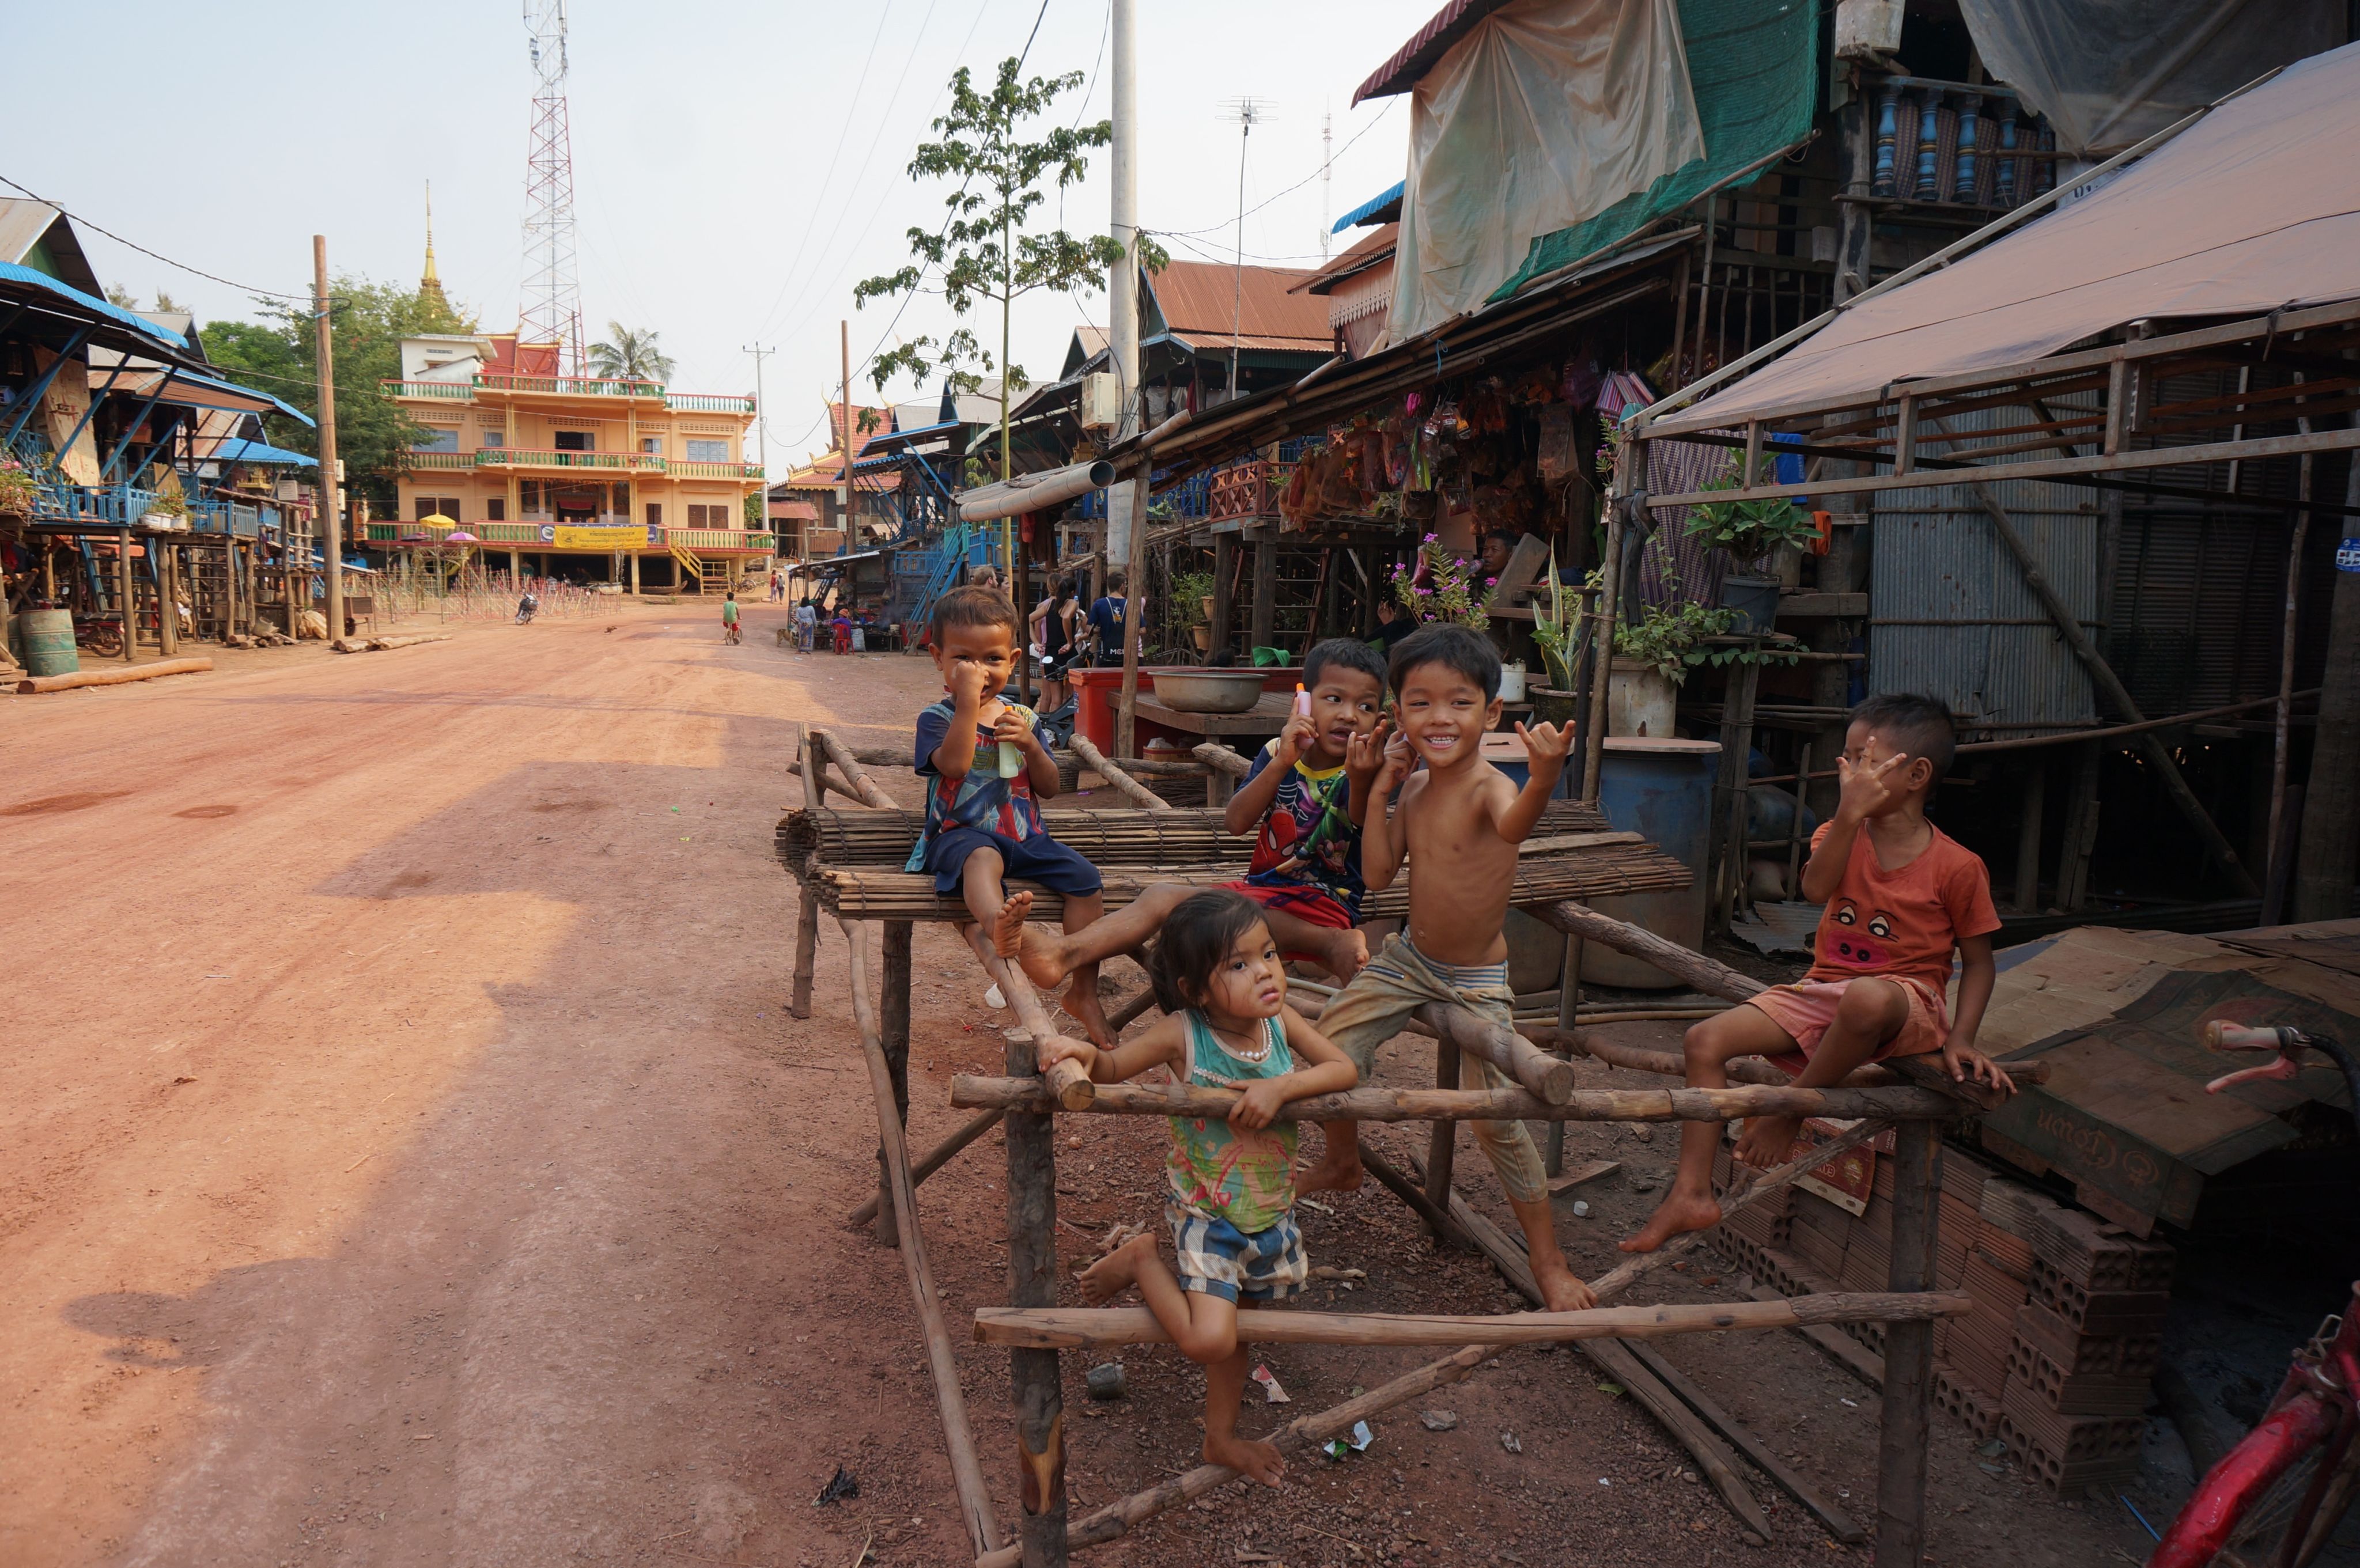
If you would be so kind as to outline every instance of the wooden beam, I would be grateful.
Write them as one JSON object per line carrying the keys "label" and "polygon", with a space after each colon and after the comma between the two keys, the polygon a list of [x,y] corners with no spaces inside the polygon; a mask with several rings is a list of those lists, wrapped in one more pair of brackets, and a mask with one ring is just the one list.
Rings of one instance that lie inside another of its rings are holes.
{"label": "wooden beam", "polygon": [[[1989,517],[1999,539],[2017,562],[2027,585],[2102,694],[2134,724],[2145,718],[2125,687],[2051,585],[2005,509],[1980,485],[1974,497]],[[2195,831],[2209,857],[2243,896],[2257,896],[2260,889],[2181,773],[2175,758],[2152,733],[2141,733],[2136,743],[2175,805]]]}
{"label": "wooden beam", "polygon": [[[1238,1338],[1252,1343],[1371,1345],[1524,1345],[1603,1338],[1646,1338],[1710,1332],[1787,1329],[1808,1323],[1928,1322],[1967,1314],[1973,1303],[1962,1291],[1812,1294],[1772,1302],[1677,1303],[1493,1315],[1338,1313],[1245,1310],[1237,1313]],[[1147,1308],[985,1308],[975,1312],[975,1339],[988,1345],[1060,1349],[1101,1349],[1128,1345],[1172,1343],[1170,1335]]]}
{"label": "wooden beam", "polygon": [[1153,793],[1104,755],[1087,737],[1076,732],[1071,738],[1071,748],[1083,763],[1104,778],[1116,791],[1136,805],[1152,811],[1167,811],[1174,809],[1171,803]]}
{"label": "wooden beam", "polygon": [[[1932,1322],[1896,1322],[1886,1331],[1881,1398],[1876,1499],[1879,1526],[1873,1561],[1876,1568],[1920,1568],[1926,1536],[1925,1496],[1932,1392]],[[1895,1186],[1888,1278],[1890,1289],[1907,1292],[1930,1286],[1935,1272],[1940,1148],[1939,1130],[1927,1124],[1908,1124],[1898,1128],[1894,1167]]]}
{"label": "wooden beam", "polygon": [[1251,761],[1220,744],[1208,742],[1197,745],[1192,750],[1192,755],[1214,772],[1225,774],[1234,780],[1242,780],[1251,770]]}
{"label": "wooden beam", "polygon": [[[909,1099],[908,1069],[912,965],[913,927],[910,921],[891,921],[884,923],[879,1012],[880,1041],[890,1071],[897,1116],[906,1134]],[[899,1244],[898,1218],[893,1206],[893,1191],[880,1144],[879,1189],[875,1196],[877,1239],[888,1245]]]}
{"label": "wooden beam", "polygon": [[864,805],[874,809],[899,810],[901,805],[866,775],[849,749],[831,733],[823,729],[814,729],[812,733],[829,758],[852,786],[855,793]]}
{"label": "wooden beam", "polygon": [[923,1246],[891,1074],[883,1048],[878,1015],[869,999],[867,974],[868,931],[858,921],[840,922],[850,949],[851,992],[860,1046],[869,1069],[889,1179],[901,1219],[900,1247],[919,1314],[944,1429],[945,1440],[966,1530],[978,1553],[994,1550],[1001,1536],[967,1416],[956,1361]]}
{"label": "wooden beam", "polygon": [[[1956,1119],[1965,1109],[1960,1099],[1933,1087],[1809,1088],[1744,1085],[1726,1089],[1657,1088],[1575,1091],[1564,1104],[1551,1105],[1521,1089],[1480,1090],[1360,1089],[1294,1100],[1279,1109],[1279,1120],[1393,1122],[1442,1120],[1707,1121],[1779,1115],[1940,1120]],[[1170,1083],[1098,1083],[1086,1105],[1054,1106],[1055,1088],[1024,1079],[959,1074],[952,1079],[951,1104],[956,1108],[1043,1112],[1055,1108],[1102,1115],[1225,1117],[1240,1097],[1238,1091]]]}
{"label": "wooden beam", "polygon": [[[912,1169],[912,1186],[920,1185],[975,1140],[1001,1121],[1006,1113],[996,1109],[978,1114],[916,1162]],[[878,1200],[872,1197],[853,1213],[847,1223],[856,1228],[877,1217],[880,1211]]]}
{"label": "wooden beam", "polygon": [[1418,1007],[1412,1015],[1452,1048],[1452,1060],[1446,1067],[1438,1063],[1437,1088],[1457,1087],[1457,1054],[1462,1051],[1477,1056],[1501,1070],[1543,1103],[1564,1104],[1572,1094],[1575,1078],[1571,1062],[1544,1051],[1512,1028],[1485,1019],[1466,1007],[1435,1002]]}
{"label": "wooden beam", "polygon": [[[789,1015],[797,1019],[809,1019],[819,931],[820,900],[814,888],[805,881],[798,892],[798,917]],[[820,760],[823,754],[812,731],[806,728],[799,746],[806,810],[818,810],[825,806],[826,785]]]}
{"label": "wooden beam", "polygon": [[[1022,1347],[1011,1352],[1020,1495],[1019,1547],[1025,1568],[1063,1568],[1069,1549],[1060,1359],[1054,1349]],[[1010,1297],[1015,1308],[1054,1306],[1057,1288],[1054,1123],[1046,1115],[1014,1115],[1008,1118],[1005,1139],[1008,1166],[1007,1200]],[[1035,1072],[1036,1051],[1029,1032],[1012,1029],[1008,1036],[1006,1063],[1011,1074]]]}
{"label": "wooden beam", "polygon": [[[1437,1119],[1431,1124],[1424,1190],[1429,1207],[1447,1213],[1451,1206],[1457,1127],[1454,1120]],[[1458,1092],[1462,1084],[1460,1048],[1451,1032],[1438,1032],[1436,1046],[1437,1093]]]}

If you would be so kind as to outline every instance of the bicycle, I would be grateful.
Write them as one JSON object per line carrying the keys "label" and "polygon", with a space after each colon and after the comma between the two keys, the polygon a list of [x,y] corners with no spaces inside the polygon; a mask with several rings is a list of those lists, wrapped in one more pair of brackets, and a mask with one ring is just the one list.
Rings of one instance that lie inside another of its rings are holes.
{"label": "bicycle", "polygon": [[[2322,1554],[2360,1489],[2360,1282],[2343,1313],[2330,1315],[2300,1351],[2262,1419],[2233,1450],[2209,1470],[2151,1554],[2147,1568],[2206,1568],[2214,1563],[2246,1563],[2233,1549],[2274,1531],[2278,1542],[2267,1561],[2274,1568],[2305,1568]],[[2225,1074],[2206,1084],[2211,1094],[2259,1078],[2293,1079],[2301,1073],[2305,1052],[2317,1050],[2342,1072],[2355,1107],[2360,1107],[2360,1064],[2335,1041],[2285,1027],[2245,1027],[2215,1018],[2203,1028],[2202,1040],[2214,1051],[2271,1051],[2272,1062]],[[2279,1525],[2276,1517],[2285,1507],[2287,1479],[2301,1463],[2315,1456],[2317,1462]]]}

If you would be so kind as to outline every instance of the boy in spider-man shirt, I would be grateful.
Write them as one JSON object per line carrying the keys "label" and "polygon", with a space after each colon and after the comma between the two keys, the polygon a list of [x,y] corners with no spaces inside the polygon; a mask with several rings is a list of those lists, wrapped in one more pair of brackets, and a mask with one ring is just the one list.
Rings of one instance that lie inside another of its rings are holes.
{"label": "boy in spider-man shirt", "polygon": [[[1952,1077],[2014,1091],[2008,1075],[1973,1046],[1995,975],[1989,936],[1999,928],[1983,862],[1927,822],[1924,804],[1953,757],[1954,723],[1942,702],[1921,695],[1874,697],[1852,711],[1841,766],[1841,793],[1837,814],[1819,829],[1802,880],[1804,896],[1826,905],[1816,938],[1817,961],[1802,982],[1773,988],[1687,1031],[1687,1082],[1693,1087],[1725,1087],[1725,1063],[1737,1057],[1765,1054],[1805,1086],[1834,1085],[1865,1062],[1939,1051]],[[1722,1129],[1713,1122],[1689,1122],[1672,1188],[1641,1233],[1620,1245],[1627,1252],[1653,1251],[1673,1236],[1716,1224],[1720,1212],[1710,1189],[1711,1163]],[[1733,1154],[1737,1160],[1764,1170],[1785,1162],[1800,1128],[1797,1117],[1749,1117]],[[1954,947],[1960,962],[1957,1017],[1945,1016]]]}

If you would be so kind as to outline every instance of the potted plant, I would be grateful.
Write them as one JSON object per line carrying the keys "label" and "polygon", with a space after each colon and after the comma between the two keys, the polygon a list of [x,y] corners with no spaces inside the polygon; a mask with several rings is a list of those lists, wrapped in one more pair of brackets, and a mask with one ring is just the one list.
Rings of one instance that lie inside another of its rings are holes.
{"label": "potted plant", "polygon": [[1494,581],[1482,575],[1480,562],[1448,556],[1438,547],[1437,534],[1426,534],[1411,562],[1393,566],[1390,580],[1395,597],[1419,623],[1443,622],[1483,631],[1490,622],[1483,597]]}
{"label": "potted plant", "polygon": [[[1174,572],[1171,582],[1167,632],[1167,641],[1176,648],[1185,637],[1200,655],[1209,650],[1211,609],[1215,577],[1209,571]],[[1193,620],[1185,614],[1190,607],[1199,608],[1203,618]]]}
{"label": "potted plant", "polygon": [[187,529],[190,526],[190,507],[184,494],[176,487],[157,494],[142,514],[141,520],[152,528],[169,530]]}
{"label": "potted plant", "polygon": [[[1781,580],[1760,570],[1766,558],[1782,547],[1801,547],[1816,539],[1817,529],[1808,515],[1786,497],[1707,502],[1694,506],[1687,529],[1689,535],[1727,552],[1736,567],[1721,581],[1721,605],[1735,613],[1728,629],[1741,635],[1769,632],[1775,621]],[[1708,492],[1743,488],[1742,456],[1730,471],[1699,486]],[[1775,484],[1775,456],[1765,452],[1754,471],[1754,484]]]}
{"label": "potted plant", "polygon": [[1704,663],[1710,655],[1704,642],[1729,630],[1734,617],[1731,609],[1710,609],[1692,602],[1649,605],[1639,622],[1616,626],[1609,694],[1609,735],[1660,736],[1673,735],[1677,690],[1690,668]]}
{"label": "potted plant", "polygon": [[[1582,649],[1581,599],[1579,593],[1568,593],[1559,578],[1553,548],[1546,575],[1551,589],[1546,603],[1535,602],[1534,638],[1543,659],[1545,681],[1531,689],[1535,721],[1568,725],[1576,722],[1578,670]],[[1598,587],[1599,573],[1591,572],[1587,586]]]}

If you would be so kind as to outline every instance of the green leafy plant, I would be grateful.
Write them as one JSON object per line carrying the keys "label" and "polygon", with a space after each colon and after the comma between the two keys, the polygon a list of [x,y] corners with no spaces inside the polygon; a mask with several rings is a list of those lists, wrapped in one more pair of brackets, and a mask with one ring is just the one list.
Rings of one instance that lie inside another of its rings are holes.
{"label": "green leafy plant", "polygon": [[1682,682],[1690,668],[1705,663],[1712,651],[1702,646],[1708,638],[1723,634],[1735,616],[1732,610],[1710,609],[1694,603],[1684,602],[1648,606],[1639,622],[1617,624],[1613,637],[1616,656],[1648,666],[1677,684]]}
{"label": "green leafy plant", "polygon": [[[990,83],[979,89],[965,66],[952,78],[950,108],[932,124],[938,140],[921,144],[906,169],[911,179],[956,180],[941,228],[907,230],[912,265],[859,282],[853,290],[857,307],[880,298],[936,290],[954,315],[964,319],[988,303],[999,306],[1000,343],[996,356],[963,324],[940,340],[920,335],[880,354],[872,363],[872,379],[880,394],[894,376],[944,375],[957,392],[979,391],[983,373],[999,372],[1000,474],[1012,473],[1009,413],[1011,395],[1028,385],[1023,371],[1010,360],[1011,317],[1016,300],[1038,290],[1063,293],[1101,287],[1109,268],[1123,263],[1124,247],[1109,235],[1076,236],[1060,228],[1028,233],[1033,212],[1047,201],[1047,183],[1064,190],[1086,177],[1088,150],[1111,143],[1111,122],[1053,126],[1040,141],[1022,139],[1027,124],[1046,115],[1057,96],[1085,83],[1083,71],[1022,80],[1019,58],[1002,60]],[[1140,260],[1153,271],[1164,264],[1165,253],[1142,239]]]}
{"label": "green leafy plant", "polygon": [[617,321],[609,321],[607,339],[590,345],[587,352],[592,374],[599,378],[661,382],[670,381],[676,362],[660,350],[658,331],[628,329]]}
{"label": "green leafy plant", "polygon": [[1176,648],[1189,645],[1191,629],[1204,621],[1201,601],[1215,593],[1216,578],[1211,571],[1176,572],[1171,579],[1169,600],[1164,607],[1164,640],[1168,647]]}
{"label": "green leafy plant", "polygon": [[[1553,691],[1574,691],[1581,640],[1581,598],[1579,593],[1569,592],[1560,581],[1553,547],[1546,570],[1550,591],[1546,604],[1535,603],[1534,639],[1541,653],[1548,676],[1546,683]],[[1600,586],[1600,572],[1590,572],[1585,585],[1593,588]]]}
{"label": "green leafy plant", "polygon": [[40,486],[34,474],[16,459],[0,457],[0,515],[26,516],[32,514]]}
{"label": "green leafy plant", "polygon": [[174,487],[157,494],[146,509],[146,514],[152,517],[186,518],[190,514],[190,506],[184,493]]}
{"label": "green leafy plant", "polygon": [[1493,580],[1482,576],[1480,562],[1446,555],[1438,545],[1437,534],[1426,534],[1411,563],[1394,565],[1390,579],[1395,597],[1417,622],[1453,624],[1481,631],[1490,621],[1483,596]]}
{"label": "green leafy plant", "polygon": [[[1744,565],[1756,564],[1779,546],[1802,546],[1817,539],[1816,528],[1809,516],[1785,497],[1700,503],[1694,507],[1686,529],[1691,537],[1727,551],[1733,560]],[[1742,456],[1734,460],[1731,470],[1699,485],[1704,491],[1728,491],[1747,487],[1740,476],[1744,464]],[[1753,483],[1765,485],[1775,483],[1775,455],[1764,452]]]}

